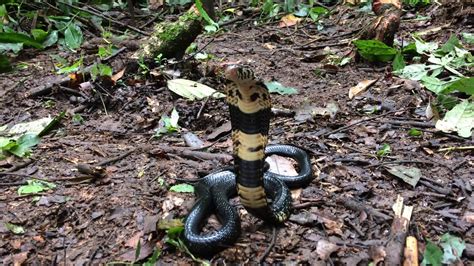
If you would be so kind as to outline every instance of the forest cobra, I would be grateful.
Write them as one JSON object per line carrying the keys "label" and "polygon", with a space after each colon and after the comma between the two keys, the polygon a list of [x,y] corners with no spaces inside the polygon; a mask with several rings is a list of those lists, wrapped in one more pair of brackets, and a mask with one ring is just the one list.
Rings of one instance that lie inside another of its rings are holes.
{"label": "forest cobra", "polygon": [[[310,183],[312,179],[312,171],[309,156],[302,149],[288,145],[273,145],[267,146],[271,112],[271,104],[269,92],[264,83],[256,78],[253,71],[248,67],[236,65],[226,67],[225,75],[229,82],[226,87],[227,103],[229,107],[232,130],[234,169],[222,171],[210,174],[199,181],[195,187],[195,193],[198,199],[186,219],[184,230],[185,241],[190,251],[197,255],[208,256],[232,245],[240,235],[240,220],[236,209],[229,203],[229,199],[238,194],[241,203],[248,212],[267,222],[274,223],[282,223],[290,216],[291,194],[289,189],[304,186]],[[274,154],[292,158],[298,163],[299,173],[295,176],[287,176],[265,171],[265,157]],[[221,224],[220,228],[215,231],[203,233],[202,229],[211,214],[216,214]]]}

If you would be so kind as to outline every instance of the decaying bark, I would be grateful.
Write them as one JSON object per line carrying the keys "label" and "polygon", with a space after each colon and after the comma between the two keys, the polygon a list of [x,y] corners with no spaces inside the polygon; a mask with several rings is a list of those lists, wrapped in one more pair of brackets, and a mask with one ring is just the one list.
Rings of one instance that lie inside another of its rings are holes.
{"label": "decaying bark", "polygon": [[374,0],[373,5],[373,10],[377,17],[373,20],[370,23],[364,30],[361,34],[361,39],[373,39],[381,41],[390,46],[394,45],[393,44],[395,35],[399,28],[400,22],[400,18],[402,13],[401,8],[401,2],[398,0]]}
{"label": "decaying bark", "polygon": [[[158,23],[155,27],[151,37],[148,38],[141,48],[135,55],[136,58],[142,58],[146,61],[151,61],[155,58],[159,57],[164,58],[175,58],[179,59],[184,55],[185,51],[203,30],[203,21],[197,9],[193,6],[189,11],[180,16],[178,20],[174,22],[164,22]],[[214,18],[215,14],[212,0],[202,0],[203,7],[209,17]]]}
{"label": "decaying bark", "polygon": [[402,260],[404,252],[404,248],[407,235],[408,227],[410,220],[413,208],[412,206],[407,206],[403,204],[403,197],[398,196],[397,200],[393,207],[395,214],[395,218],[394,218],[391,226],[390,239],[386,245],[386,249],[385,265],[402,265]]}
{"label": "decaying bark", "polygon": [[180,16],[178,20],[174,22],[162,22],[157,24],[152,34],[141,47],[141,48],[135,55],[136,58],[142,58],[146,61],[151,61],[155,58],[161,56],[163,58],[180,58],[183,56],[186,49],[196,38],[201,32],[203,28],[200,15],[194,8],[187,11],[187,12]]}

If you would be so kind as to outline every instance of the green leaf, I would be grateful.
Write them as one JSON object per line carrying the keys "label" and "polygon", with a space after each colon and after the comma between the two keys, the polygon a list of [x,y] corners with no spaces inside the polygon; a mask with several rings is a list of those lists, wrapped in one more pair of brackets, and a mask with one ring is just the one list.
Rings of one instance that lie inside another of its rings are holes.
{"label": "green leaf", "polygon": [[355,40],[353,42],[357,48],[358,52],[363,58],[372,62],[385,62],[389,61],[393,59],[397,53],[397,50],[389,46],[382,42],[375,40]]}
{"label": "green leaf", "polygon": [[464,41],[468,44],[474,44],[474,33],[464,32],[463,31],[462,36]]}
{"label": "green leaf", "polygon": [[57,74],[67,74],[79,71],[82,66],[83,62],[83,58],[80,58],[80,59],[73,64],[73,65],[60,68],[57,72]]}
{"label": "green leaf", "polygon": [[422,131],[418,130],[414,128],[412,128],[408,131],[408,135],[414,137],[418,137],[422,135]]}
{"label": "green leaf", "polygon": [[448,132],[456,131],[460,137],[468,138],[471,137],[471,130],[474,126],[474,103],[465,100],[460,103],[456,105],[453,109],[447,112],[445,116],[442,120],[437,121],[436,128],[444,132]]}
{"label": "green leaf", "polygon": [[439,94],[436,99],[437,103],[444,107],[445,109],[450,110],[455,106],[460,103],[460,102],[459,98],[448,95],[443,94]]}
{"label": "green leaf", "polygon": [[203,18],[208,24],[213,26],[215,29],[216,32],[220,26],[213,20],[212,20],[204,9],[201,0],[195,0],[195,3],[196,7]]}
{"label": "green leaf", "polygon": [[16,54],[23,49],[23,43],[0,43],[0,52],[7,52],[11,51]]}
{"label": "green leaf", "polygon": [[28,155],[31,151],[31,147],[35,146],[36,145],[40,142],[40,138],[35,134],[24,134],[16,141],[16,145],[11,149],[10,148],[9,152],[19,157],[23,157]]}
{"label": "green leaf", "polygon": [[4,73],[8,72],[12,70],[12,67],[9,60],[7,56],[3,54],[0,54],[0,73]]}
{"label": "green leaf", "polygon": [[438,49],[438,45],[437,43],[425,42],[424,41],[417,38],[415,38],[415,42],[416,50],[418,54],[422,54],[426,52],[429,53],[431,53]]}
{"label": "green leaf", "polygon": [[142,265],[147,266],[153,266],[157,264],[158,260],[161,255],[161,250],[155,247],[155,249],[152,256]]}
{"label": "green leaf", "polygon": [[390,145],[385,143],[386,144],[383,144],[381,148],[376,152],[378,153],[376,153],[378,157],[382,157],[387,155],[390,154],[391,150],[391,149]]}
{"label": "green leaf", "polygon": [[422,64],[412,64],[406,66],[402,69],[394,71],[392,72],[402,78],[414,80],[420,80],[424,77],[428,75],[429,68],[426,65]]}
{"label": "green leaf", "polygon": [[442,259],[443,253],[441,249],[435,244],[427,239],[427,242],[423,256],[423,260],[421,265],[424,266],[430,265],[431,266],[442,266]]}
{"label": "green leaf", "polygon": [[39,42],[43,42],[46,38],[48,34],[49,33],[41,29],[32,29],[31,32],[32,35],[35,40]]}
{"label": "green leaf", "polygon": [[97,63],[99,64],[95,64],[91,67],[90,72],[93,79],[95,79],[99,77],[111,77],[113,73],[113,68],[105,64]]}
{"label": "green leaf", "polygon": [[135,261],[137,261],[140,255],[141,249],[141,242],[139,238],[135,252]]}
{"label": "green leaf", "polygon": [[440,50],[446,54],[452,51],[454,51],[455,47],[461,47],[459,39],[455,36],[457,35],[451,35],[449,39],[440,49]]}
{"label": "green leaf", "polygon": [[404,47],[403,46],[402,53],[405,54],[412,54],[412,55],[417,53],[416,45],[415,42],[413,42],[409,44]]}
{"label": "green leaf", "polygon": [[178,119],[179,121],[179,114],[176,110],[174,107],[171,114],[171,118],[166,115],[162,115],[162,116],[159,122],[158,128],[155,130],[156,132],[154,136],[155,137],[159,138],[163,134],[169,133],[176,132],[179,130]]}
{"label": "green leaf", "polygon": [[183,184],[185,183],[181,184],[180,184],[172,186],[169,190],[174,192],[187,193],[194,193],[194,186],[187,184]]}
{"label": "green leaf", "polygon": [[451,92],[452,91],[456,91],[463,92],[469,95],[474,95],[474,77],[469,77],[471,78],[462,78],[452,83],[446,88],[445,93]]}
{"label": "green leaf", "polygon": [[16,124],[10,128],[8,132],[9,134],[18,135],[18,136],[26,133],[38,135],[53,121],[53,118],[49,117],[43,117],[45,118],[38,119],[33,121],[21,123]]}
{"label": "green leaf", "polygon": [[45,47],[49,47],[57,43],[58,41],[58,31],[56,30],[52,31],[51,31],[43,42],[43,46]]}
{"label": "green leaf", "polygon": [[295,88],[291,87],[286,87],[280,83],[275,81],[271,82],[265,82],[266,87],[267,87],[269,92],[272,93],[277,93],[281,95],[288,95],[297,94],[298,92]]}
{"label": "green leaf", "polygon": [[79,26],[73,23],[70,23],[66,29],[64,33],[65,39],[65,43],[68,48],[72,50],[76,50],[76,49],[80,48],[81,45],[83,41],[83,34]]}
{"label": "green leaf", "polygon": [[403,55],[402,56],[401,52],[397,52],[393,61],[392,66],[393,70],[395,70],[395,71],[403,69],[406,66]]}
{"label": "green leaf", "polygon": [[23,234],[25,233],[25,229],[21,226],[6,222],[5,225],[6,228],[13,233],[18,235]]}
{"label": "green leaf", "polygon": [[456,80],[447,81],[443,81],[435,77],[431,76],[425,76],[421,79],[421,83],[429,90],[437,94],[446,93],[446,89]]}
{"label": "green leaf", "polygon": [[446,264],[453,265],[456,261],[460,260],[462,254],[466,246],[465,247],[465,242],[460,238],[449,234],[448,232],[441,237],[441,246],[443,249],[443,257],[442,262]]}
{"label": "green leaf", "polygon": [[42,44],[27,35],[20,33],[10,33],[0,32],[0,43],[21,43],[24,45],[32,47],[39,49],[43,49],[44,48]]}
{"label": "green leaf", "polygon": [[192,100],[198,99],[199,100],[208,97],[220,98],[225,97],[225,95],[203,84],[193,81],[185,79],[175,79],[167,81],[168,88],[175,93],[187,99]]}
{"label": "green leaf", "polygon": [[32,179],[34,180],[27,180],[28,185],[24,185],[18,188],[18,193],[20,196],[25,195],[34,194],[38,193],[52,189],[53,189],[57,186],[53,183],[52,183],[40,180],[36,180]]}

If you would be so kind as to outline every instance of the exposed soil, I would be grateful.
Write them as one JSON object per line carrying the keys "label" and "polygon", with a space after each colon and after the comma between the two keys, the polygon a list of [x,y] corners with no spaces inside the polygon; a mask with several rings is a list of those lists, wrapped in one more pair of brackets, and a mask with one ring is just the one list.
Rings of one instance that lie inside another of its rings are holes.
{"label": "exposed soil", "polygon": [[[174,66],[184,76],[218,88],[218,80],[206,70],[219,61],[241,61],[251,65],[263,80],[274,80],[297,89],[299,93],[291,96],[272,94],[274,107],[282,110],[295,111],[296,115],[276,114],[271,125],[270,142],[292,144],[306,149],[310,155],[316,175],[311,185],[295,192],[293,216],[282,226],[276,229],[274,246],[263,261],[268,263],[293,262],[321,265],[365,265],[376,257],[378,247],[382,247],[389,238],[393,215],[392,206],[400,195],[407,205],[414,206],[408,233],[418,239],[421,254],[428,239],[435,241],[447,232],[461,237],[468,245],[462,261],[467,265],[473,258],[473,226],[474,198],[472,192],[474,165],[472,150],[440,152],[440,148],[473,145],[473,140],[439,132],[425,117],[425,111],[433,95],[415,83],[392,76],[390,65],[352,61],[344,67],[335,67],[324,61],[323,48],[341,57],[354,55],[350,43],[368,15],[344,6],[337,6],[333,15],[323,20],[323,29],[319,32],[315,24],[310,23],[284,28],[273,22],[254,27],[252,19],[236,22],[217,35],[198,37],[198,48],[207,45],[203,51],[216,57],[210,62],[188,62]],[[168,192],[169,186],[180,183],[177,179],[193,179],[232,163],[224,160],[206,160],[189,157],[166,149],[172,147],[186,148],[183,134],[190,131],[211,146],[203,151],[213,154],[230,154],[232,145],[228,131],[209,141],[208,136],[229,120],[223,99],[186,101],[166,89],[164,76],[138,80],[135,73],[128,71],[121,80],[136,81],[135,85],[118,85],[106,92],[96,87],[105,99],[103,103],[88,107],[79,112],[84,119],[84,124],[73,123],[70,116],[63,119],[59,127],[41,140],[29,159],[9,159],[0,162],[0,171],[29,162],[8,175],[0,174],[0,262],[7,265],[20,261],[26,264],[50,264],[85,265],[134,260],[137,241],[141,239],[141,259],[149,256],[156,245],[162,252],[159,261],[163,263],[194,263],[190,257],[164,242],[165,232],[154,228],[157,220],[184,218],[196,199],[193,194]],[[54,49],[41,52],[30,50],[18,60],[27,63],[26,70],[1,75],[0,125],[31,121],[81,106],[79,97],[60,90],[38,97],[24,97],[27,92],[56,78],[48,55],[63,52]],[[272,241],[272,226],[248,215],[238,204],[241,215],[243,233],[236,244],[211,258],[211,262],[234,263],[256,263]],[[432,6],[418,11],[420,15],[432,17],[427,20],[414,20],[415,12],[405,12],[397,38],[409,41],[411,32],[444,26],[424,38],[444,42],[451,34],[474,31],[461,19],[448,17],[447,8]],[[174,106],[179,113],[182,132],[151,139],[162,113],[169,114]],[[17,196],[18,186],[32,177],[55,181],[56,189],[40,194],[39,200],[31,196]],[[132,150],[123,158],[105,164],[107,176],[94,179],[78,180],[77,163],[96,165]],[[422,173],[421,181],[414,188],[386,171],[395,165],[420,168]],[[348,96],[349,88],[366,79],[378,79],[367,91],[350,100]],[[339,109],[334,117],[310,114],[317,107],[324,108],[329,104]],[[6,222],[24,226],[26,233],[16,236],[4,227]],[[390,145],[391,153],[379,158],[376,153],[385,143]],[[111,65],[120,66],[132,54],[122,53]],[[423,132],[422,137],[409,137],[409,128],[417,128]],[[46,108],[47,100],[54,100],[54,106]],[[210,229],[218,223],[211,216]],[[314,38],[320,39],[306,45]]]}

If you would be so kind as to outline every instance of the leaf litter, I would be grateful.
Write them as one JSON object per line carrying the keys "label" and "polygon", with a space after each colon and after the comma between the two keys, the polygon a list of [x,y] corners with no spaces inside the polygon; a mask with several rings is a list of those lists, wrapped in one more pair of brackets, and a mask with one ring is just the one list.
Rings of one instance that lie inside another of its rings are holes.
{"label": "leaf litter", "polygon": [[[296,48],[313,40],[314,36],[342,41],[334,32],[348,33],[359,16],[358,12],[344,12],[339,5],[322,24],[314,22],[281,29],[273,24],[236,28],[237,34],[214,39],[203,52],[233,61],[246,60],[265,81],[275,80],[284,88],[276,87],[281,93],[272,93],[273,106],[295,112],[309,102],[308,119],[278,115],[271,121],[270,142],[294,144],[309,150],[314,167],[321,169],[321,174],[293,200],[295,209],[290,220],[278,231],[274,247],[266,258],[265,263],[313,263],[316,258],[326,258],[336,263],[359,262],[366,264],[383,258],[383,252],[367,254],[371,246],[377,247],[390,230],[390,219],[385,219],[398,193],[406,194],[414,207],[412,223],[424,226],[417,236],[423,259],[435,264],[441,261],[467,260],[470,232],[466,229],[472,222],[472,159],[471,149],[438,152],[443,148],[472,147],[469,138],[459,139],[457,131],[468,132],[458,122],[465,112],[456,113],[449,121],[450,126],[443,135],[434,128],[419,127],[420,122],[425,122],[424,109],[432,98],[431,92],[464,97],[471,83],[470,78],[457,75],[455,66],[468,58],[457,46],[445,46],[444,54],[415,66],[407,61],[401,72],[423,85],[419,87],[406,85],[384,65],[370,64],[353,60],[334,71],[321,72],[319,62],[306,62],[301,59],[316,54],[320,46],[335,43],[318,40],[301,50]],[[191,256],[181,249],[179,238],[170,238],[165,231],[181,225],[170,226],[152,234],[150,228],[157,220],[174,219],[182,221],[195,200],[193,193],[170,192],[169,188],[180,184],[179,178],[197,178],[209,173],[208,164],[214,169],[224,166],[216,160],[187,157],[186,153],[150,152],[146,150],[131,153],[109,164],[111,182],[104,184],[88,183],[72,185],[62,181],[55,181],[56,188],[39,192],[44,197],[58,196],[32,205],[33,196],[18,197],[18,186],[2,186],[0,228],[3,235],[6,222],[20,226],[28,233],[21,236],[8,232],[0,243],[0,259],[8,264],[13,254],[25,264],[37,261],[40,253],[45,264],[52,264],[54,259],[71,263],[107,263],[121,258],[130,262],[159,252],[159,262],[166,263],[180,262],[193,263]],[[188,81],[167,90],[165,79],[156,82],[165,89],[150,90],[147,82],[127,72],[121,73],[124,84],[133,79],[135,86],[123,86],[110,92],[113,96],[105,106],[93,106],[82,113],[83,123],[70,123],[66,120],[31,151],[30,163],[15,171],[44,179],[68,178],[76,176],[74,163],[97,163],[117,158],[142,144],[152,149],[157,146],[187,148],[181,133],[189,131],[203,140],[229,119],[221,94],[213,94],[219,83],[203,75],[197,68],[191,67],[192,72],[180,68],[180,76]],[[0,111],[0,125],[11,125],[49,115],[50,111],[42,106],[44,99],[24,100],[23,95],[43,82],[34,68],[26,68],[21,76],[33,75],[22,86],[14,87],[21,79],[13,74],[2,80],[2,87],[11,88],[0,100],[2,106],[9,107]],[[272,229],[249,215],[243,215],[242,234],[236,244],[213,259],[236,263],[255,260],[270,243]],[[199,151],[215,154],[230,154],[229,131],[227,127],[216,132],[212,145],[201,146]],[[396,178],[384,169],[394,165],[420,169],[422,176],[415,187],[408,187],[402,179]],[[439,30],[431,33],[430,42],[415,40],[415,49],[428,55],[443,47],[450,38]],[[52,94],[47,97],[56,101],[55,110],[78,108],[78,102],[68,99],[69,95]],[[348,100],[347,89],[362,80],[377,80],[377,87],[369,86],[354,98]],[[413,40],[409,33],[425,28],[423,22],[407,21],[400,35],[404,40]],[[162,117],[168,117],[168,130],[159,139],[151,139]],[[28,160],[9,157],[0,163],[3,172]],[[364,105],[381,106],[389,100],[395,103],[391,112],[381,108],[369,113],[362,111]],[[69,48],[74,49],[81,37],[77,29],[71,28],[68,34]],[[2,175],[2,182],[26,183],[27,177]],[[398,55],[397,51],[381,47],[377,55],[383,59]],[[141,235],[139,252],[126,241]],[[103,124],[106,116],[123,130],[117,131]],[[343,58],[350,54],[352,47],[340,46],[339,58]],[[200,36],[196,42],[202,48],[213,36]],[[206,230],[218,228],[218,220],[212,216]],[[375,154],[384,143],[390,147],[390,153]],[[441,194],[432,188],[450,187],[450,194]],[[430,27],[445,27],[442,21],[432,20]],[[353,200],[359,204],[340,204],[340,198]],[[40,53],[38,64],[49,61],[49,57]],[[448,232],[459,240],[439,238]],[[263,42],[275,48],[261,51]],[[294,36],[287,38],[287,29],[296,30]],[[469,34],[461,34],[461,40],[472,38]],[[212,84],[202,92],[200,84]],[[344,138],[328,138],[335,134],[343,134]],[[457,79],[447,79],[442,75],[454,75]],[[291,162],[285,168],[296,170]],[[449,110],[440,110],[443,118]],[[171,119],[173,108],[178,115]],[[439,77],[431,75],[443,70]],[[436,12],[447,10],[443,5]],[[339,25],[334,16],[340,16]]]}

